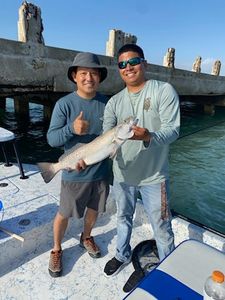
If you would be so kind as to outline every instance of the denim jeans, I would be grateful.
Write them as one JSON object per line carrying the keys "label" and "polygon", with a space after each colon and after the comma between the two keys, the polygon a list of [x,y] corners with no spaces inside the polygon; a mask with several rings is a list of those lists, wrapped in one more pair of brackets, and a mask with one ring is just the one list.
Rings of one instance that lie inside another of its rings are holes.
{"label": "denim jeans", "polygon": [[[174,249],[174,237],[171,226],[171,215],[169,207],[169,184],[168,180],[162,183],[161,183],[144,186],[132,186],[114,181],[113,190],[116,198],[117,210],[117,247],[115,256],[119,261],[124,262],[128,261],[131,256],[131,250],[130,241],[133,223],[133,213],[134,215],[137,200],[138,192],[140,192],[144,208],[152,227],[158,250],[160,261]],[[147,236],[146,239],[150,239]]]}

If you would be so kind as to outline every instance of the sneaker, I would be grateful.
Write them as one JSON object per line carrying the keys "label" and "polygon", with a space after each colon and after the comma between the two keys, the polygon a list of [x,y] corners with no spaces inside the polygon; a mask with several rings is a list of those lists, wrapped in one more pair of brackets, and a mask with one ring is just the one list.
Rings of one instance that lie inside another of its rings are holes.
{"label": "sneaker", "polygon": [[107,277],[114,276],[120,272],[126,265],[130,263],[130,258],[128,261],[124,262],[122,262],[118,260],[115,257],[113,258],[109,261],[106,264],[104,270],[104,275]]}
{"label": "sneaker", "polygon": [[94,243],[94,239],[93,237],[85,238],[87,239],[83,240],[83,234],[82,232],[80,239],[80,247],[85,248],[90,256],[93,258],[97,258],[101,257],[101,253],[99,248],[95,242]]}
{"label": "sneaker", "polygon": [[62,250],[57,251],[53,251],[53,249],[50,254],[49,266],[48,271],[49,269],[49,274],[53,277],[57,277],[61,276],[62,270]]}

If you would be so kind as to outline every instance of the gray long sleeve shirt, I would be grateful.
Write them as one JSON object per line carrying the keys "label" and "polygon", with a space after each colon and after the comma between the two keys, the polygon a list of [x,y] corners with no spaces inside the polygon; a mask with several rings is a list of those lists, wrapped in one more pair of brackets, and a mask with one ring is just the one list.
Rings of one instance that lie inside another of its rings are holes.
{"label": "gray long sleeve shirt", "polygon": [[147,128],[151,134],[151,141],[147,147],[143,141],[128,140],[121,148],[113,161],[113,170],[115,179],[120,182],[124,182],[131,185],[146,185],[161,182],[168,178],[168,160],[169,144],[176,140],[179,136],[180,120],[179,98],[173,87],[168,83],[155,80],[150,80],[145,83],[144,87],[140,92],[133,94],[128,92],[127,88],[124,89],[109,100],[106,106],[104,115],[103,128],[104,132],[110,129],[131,115],[139,119],[137,126]]}

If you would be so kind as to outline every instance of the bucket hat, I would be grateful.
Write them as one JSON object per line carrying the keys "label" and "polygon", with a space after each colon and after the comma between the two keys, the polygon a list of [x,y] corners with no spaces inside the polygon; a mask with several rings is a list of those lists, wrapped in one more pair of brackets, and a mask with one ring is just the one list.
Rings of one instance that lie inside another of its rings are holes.
{"label": "bucket hat", "polygon": [[102,82],[107,76],[107,71],[106,67],[102,66],[98,58],[95,54],[87,52],[81,52],[76,55],[72,64],[69,68],[68,71],[68,77],[71,81],[76,83],[73,78],[72,76],[72,72],[75,71],[76,71],[77,67],[95,68],[100,70],[100,82]]}

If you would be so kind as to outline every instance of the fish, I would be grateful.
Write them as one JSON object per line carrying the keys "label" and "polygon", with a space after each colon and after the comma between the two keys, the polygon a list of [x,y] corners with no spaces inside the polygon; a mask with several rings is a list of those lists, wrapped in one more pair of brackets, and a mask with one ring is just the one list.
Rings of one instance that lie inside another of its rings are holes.
{"label": "fish", "polygon": [[138,120],[135,116],[130,116],[124,120],[124,121],[113,128],[97,137],[92,141],[86,144],[83,144],[79,147],[76,145],[59,157],[58,162],[54,163],[50,162],[42,162],[36,163],[39,169],[42,177],[45,183],[49,183],[60,170],[65,170],[72,171],[76,169],[76,166],[79,160],[83,160],[87,166],[92,165],[101,161],[108,157],[113,158],[115,157],[118,150],[126,141],[134,135],[132,127],[138,124]]}

